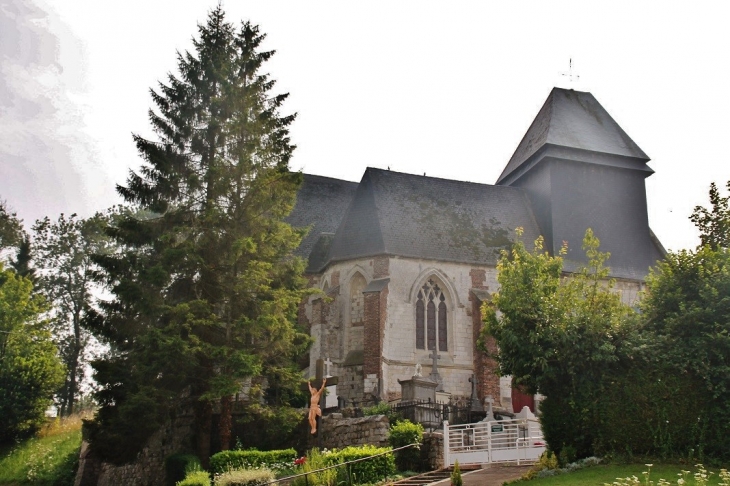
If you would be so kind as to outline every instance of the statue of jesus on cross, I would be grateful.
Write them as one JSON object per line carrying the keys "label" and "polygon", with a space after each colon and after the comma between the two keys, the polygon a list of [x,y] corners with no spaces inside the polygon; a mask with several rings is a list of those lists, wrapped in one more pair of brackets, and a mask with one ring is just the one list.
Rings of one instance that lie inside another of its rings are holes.
{"label": "statue of jesus on cross", "polygon": [[307,382],[311,396],[309,414],[309,422],[311,429],[311,434],[316,434],[317,428],[316,418],[322,416],[322,411],[320,407],[320,402],[321,396],[325,388],[326,381],[326,377],[324,377],[320,388],[318,390],[312,387],[310,383]]}

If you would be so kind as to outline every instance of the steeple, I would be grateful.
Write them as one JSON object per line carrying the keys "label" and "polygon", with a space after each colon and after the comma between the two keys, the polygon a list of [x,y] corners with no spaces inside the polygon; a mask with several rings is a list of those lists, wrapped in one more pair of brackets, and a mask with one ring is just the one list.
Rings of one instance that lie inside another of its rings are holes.
{"label": "steeple", "polygon": [[583,162],[627,166],[650,173],[654,172],[644,164],[650,159],[623,130],[597,101],[591,93],[557,88],[553,89],[507,165],[497,181],[501,185],[510,185],[539,161],[541,153],[550,148],[561,148],[563,152],[573,152],[573,157],[579,157],[580,152],[592,152],[595,156],[581,158]]}
{"label": "steeple", "polygon": [[609,264],[612,276],[642,280],[662,254],[649,228],[646,201],[645,178],[654,172],[646,164],[650,159],[614,120],[590,93],[554,88],[498,179],[497,184],[522,188],[528,196],[547,249],[556,254],[564,241],[568,242],[568,253],[565,260],[565,270],[572,271],[587,260],[581,249],[583,236],[587,228],[591,228],[601,241],[601,250],[611,252]]}

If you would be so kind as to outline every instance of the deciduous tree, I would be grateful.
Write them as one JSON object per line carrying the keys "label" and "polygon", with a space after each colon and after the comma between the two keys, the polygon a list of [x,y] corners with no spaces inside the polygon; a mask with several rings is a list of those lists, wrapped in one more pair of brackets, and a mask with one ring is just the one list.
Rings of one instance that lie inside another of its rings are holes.
{"label": "deciduous tree", "polygon": [[34,431],[42,424],[45,411],[52,402],[52,395],[63,380],[63,367],[58,357],[46,322],[41,317],[46,308],[42,296],[32,293],[32,283],[11,270],[6,270],[0,261],[0,418],[0,443],[5,443]]}
{"label": "deciduous tree", "polygon": [[96,268],[91,256],[104,254],[110,251],[111,240],[104,232],[109,216],[98,213],[91,218],[82,219],[73,214],[68,217],[62,214],[54,222],[47,217],[37,221],[33,227],[36,253],[35,260],[40,272],[39,287],[52,307],[51,316],[54,338],[67,369],[65,382],[58,395],[61,413],[64,417],[73,413],[88,362],[88,346],[92,337],[83,324],[93,310],[93,292],[96,285],[92,276]]}

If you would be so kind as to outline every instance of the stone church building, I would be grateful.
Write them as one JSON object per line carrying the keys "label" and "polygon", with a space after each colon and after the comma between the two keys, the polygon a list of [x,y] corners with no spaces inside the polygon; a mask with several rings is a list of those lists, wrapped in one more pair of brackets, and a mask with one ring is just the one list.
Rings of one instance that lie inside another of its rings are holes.
{"label": "stone church building", "polygon": [[522,227],[527,247],[540,235],[545,237],[545,248],[555,255],[565,240],[569,245],[564,268],[570,273],[586,260],[580,246],[586,229],[592,228],[601,241],[601,249],[612,253],[608,263],[624,302],[635,302],[650,268],[665,252],[649,227],[644,179],[654,172],[646,165],[649,159],[590,93],[554,88],[494,185],[466,182],[367,168],[359,183],[306,174],[290,222],[296,226],[312,228],[297,252],[308,261],[307,274],[312,285],[323,291],[301,305],[299,319],[315,340],[310,356],[309,376],[313,376],[317,358],[331,361],[330,374],[338,377],[337,395],[349,401],[375,396],[389,401],[400,397],[399,380],[410,379],[419,363],[425,377],[431,372],[432,354],[438,352],[438,369],[444,391],[455,397],[471,396],[470,376],[477,374],[479,400],[490,394],[498,406],[512,409],[509,379],[499,379],[493,362],[475,348],[481,327],[480,305],[499,289],[496,266],[500,251],[516,238],[515,228]]}

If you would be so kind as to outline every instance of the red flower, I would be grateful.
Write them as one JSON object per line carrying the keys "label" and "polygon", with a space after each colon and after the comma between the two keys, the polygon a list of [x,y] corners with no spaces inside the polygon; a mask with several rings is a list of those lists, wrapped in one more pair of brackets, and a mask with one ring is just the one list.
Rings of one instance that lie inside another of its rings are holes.
{"label": "red flower", "polygon": [[294,461],[294,464],[298,466],[299,465],[301,465],[305,463],[307,459],[305,456],[302,456]]}

